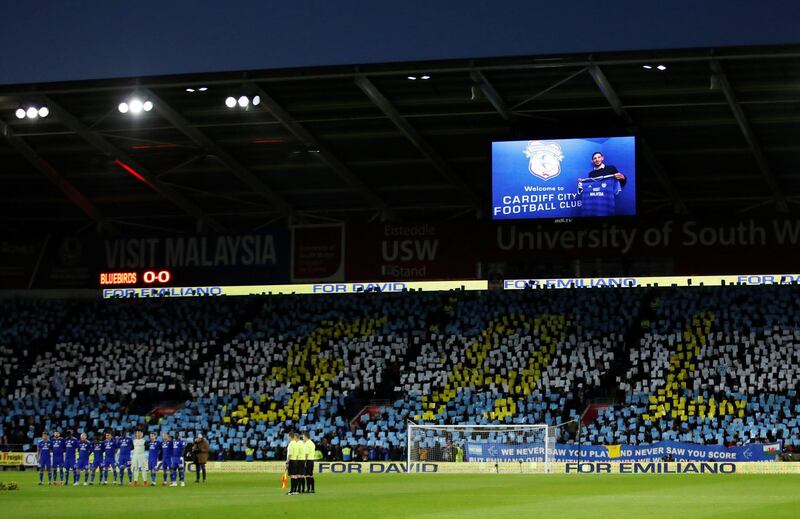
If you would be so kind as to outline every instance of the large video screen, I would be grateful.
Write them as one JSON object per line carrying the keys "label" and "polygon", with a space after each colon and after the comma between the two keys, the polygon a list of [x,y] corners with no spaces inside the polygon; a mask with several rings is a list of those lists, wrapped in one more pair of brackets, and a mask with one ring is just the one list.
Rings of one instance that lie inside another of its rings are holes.
{"label": "large video screen", "polygon": [[636,183],[635,136],[618,136],[574,139],[506,141],[492,143],[492,214],[493,220],[542,219],[631,216],[636,215]]}

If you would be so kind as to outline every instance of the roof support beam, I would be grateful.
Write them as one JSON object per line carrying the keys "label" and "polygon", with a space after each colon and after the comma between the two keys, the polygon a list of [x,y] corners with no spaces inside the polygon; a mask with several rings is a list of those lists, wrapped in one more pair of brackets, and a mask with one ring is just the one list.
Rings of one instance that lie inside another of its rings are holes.
{"label": "roof support beam", "polygon": [[367,77],[359,75],[355,79],[355,83],[367,96],[390,120],[406,137],[434,166],[446,180],[458,188],[466,200],[477,209],[483,205],[478,197],[466,183],[463,179],[445,160],[398,111]]}
{"label": "roof support beam", "polygon": [[588,68],[591,76],[617,116],[622,120],[630,131],[638,136],[639,148],[644,158],[664,189],[676,211],[681,214],[686,214],[690,211],[672,183],[646,140],[641,136],[632,118],[625,108],[616,92],[599,66],[593,65]]}
{"label": "roof support beam", "polygon": [[478,86],[485,97],[503,119],[507,121],[511,121],[512,115],[506,103],[499,93],[480,70],[476,70],[470,73],[470,76],[474,83]]}
{"label": "roof support beam", "polygon": [[190,125],[185,118],[151,90],[146,89],[142,91],[154,104],[155,110],[175,127],[196,144],[218,158],[235,176],[256,193],[263,197],[275,208],[276,212],[290,217],[293,207],[276,192],[245,166],[224,150],[210,138],[200,130]]}
{"label": "roof support beam", "polygon": [[51,98],[43,97],[43,101],[49,108],[53,116],[93,146],[115,160],[118,165],[130,172],[129,168],[133,169],[139,178],[163,197],[188,214],[196,218],[198,222],[215,231],[221,231],[225,228],[215,220],[204,213],[202,209],[193,202],[167,186],[145,167],[105,138],[92,131],[88,126],[62,107]]}
{"label": "roof support beam", "polygon": [[13,131],[4,121],[0,120],[0,131],[11,146],[64,193],[66,197],[92,220],[96,222],[100,230],[116,231],[115,227],[105,219],[97,207],[88,198],[42,157],[23,139],[15,135]]}
{"label": "roof support beam", "polygon": [[306,147],[317,151],[315,155],[349,185],[354,188],[377,210],[388,216],[391,211],[389,205],[366,184],[341,160],[326,146],[292,116],[288,111],[257,84],[251,83],[260,98],[261,102],[282,125]]}
{"label": "roof support beam", "polygon": [[776,208],[781,212],[788,212],[788,205],[779,185],[760,144],[751,126],[721,65],[717,60],[712,58],[710,63],[711,68],[741,131],[763,177],[774,197]]}

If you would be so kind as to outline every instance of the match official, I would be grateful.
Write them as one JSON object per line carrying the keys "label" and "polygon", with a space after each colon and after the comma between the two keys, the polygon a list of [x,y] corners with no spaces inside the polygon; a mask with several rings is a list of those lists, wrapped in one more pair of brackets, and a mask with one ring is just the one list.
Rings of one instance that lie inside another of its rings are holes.
{"label": "match official", "polygon": [[304,469],[304,485],[306,493],[315,493],[314,470],[314,462],[316,447],[314,443],[310,438],[309,433],[302,433],[305,458]]}
{"label": "match official", "polygon": [[303,465],[301,459],[301,450],[302,446],[296,433],[289,433],[289,442],[287,448],[287,470],[291,480],[291,485],[290,490],[286,495],[295,495],[299,494],[299,483],[303,473]]}

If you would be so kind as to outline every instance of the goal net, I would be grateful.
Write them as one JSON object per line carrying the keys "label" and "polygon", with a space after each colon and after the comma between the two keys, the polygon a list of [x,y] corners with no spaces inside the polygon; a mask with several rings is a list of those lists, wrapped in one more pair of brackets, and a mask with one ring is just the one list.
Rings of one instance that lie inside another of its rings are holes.
{"label": "goal net", "polygon": [[539,424],[489,425],[419,425],[409,422],[407,445],[407,472],[427,472],[419,469],[426,463],[434,463],[438,465],[436,472],[547,473],[552,471],[558,427]]}

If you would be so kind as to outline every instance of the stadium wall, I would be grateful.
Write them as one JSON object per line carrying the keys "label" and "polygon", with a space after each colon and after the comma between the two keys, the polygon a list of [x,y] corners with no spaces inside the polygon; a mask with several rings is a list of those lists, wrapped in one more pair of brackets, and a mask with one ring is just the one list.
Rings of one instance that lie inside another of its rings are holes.
{"label": "stadium wall", "polygon": [[[257,233],[180,236],[76,237],[0,236],[0,289],[60,289],[101,288],[101,274],[136,273],[138,285],[142,287],[144,271],[168,272],[172,286],[264,284],[321,281],[330,282],[353,281],[384,282],[490,278],[494,276],[523,275],[552,276],[581,275],[723,274],[792,271],[800,255],[800,219],[627,220],[558,223],[546,222],[524,222],[497,224],[488,222],[427,224],[368,224],[263,229]],[[602,274],[589,271],[598,259],[607,263]]]}
{"label": "stadium wall", "polygon": [[[723,474],[729,475],[742,474],[800,474],[800,462],[728,462],[722,463],[708,462],[555,462],[550,464],[551,474],[616,474],[620,475],[633,474]],[[446,473],[519,474],[542,474],[546,471],[543,463],[520,463],[516,462],[500,463],[484,463],[425,462],[412,464],[410,473]],[[321,461],[315,463],[315,471],[320,474],[333,474],[337,475],[364,474],[376,475],[406,473],[406,462],[333,462]],[[208,464],[208,470],[213,472],[282,474],[285,469],[285,462],[232,462],[212,462]]]}

